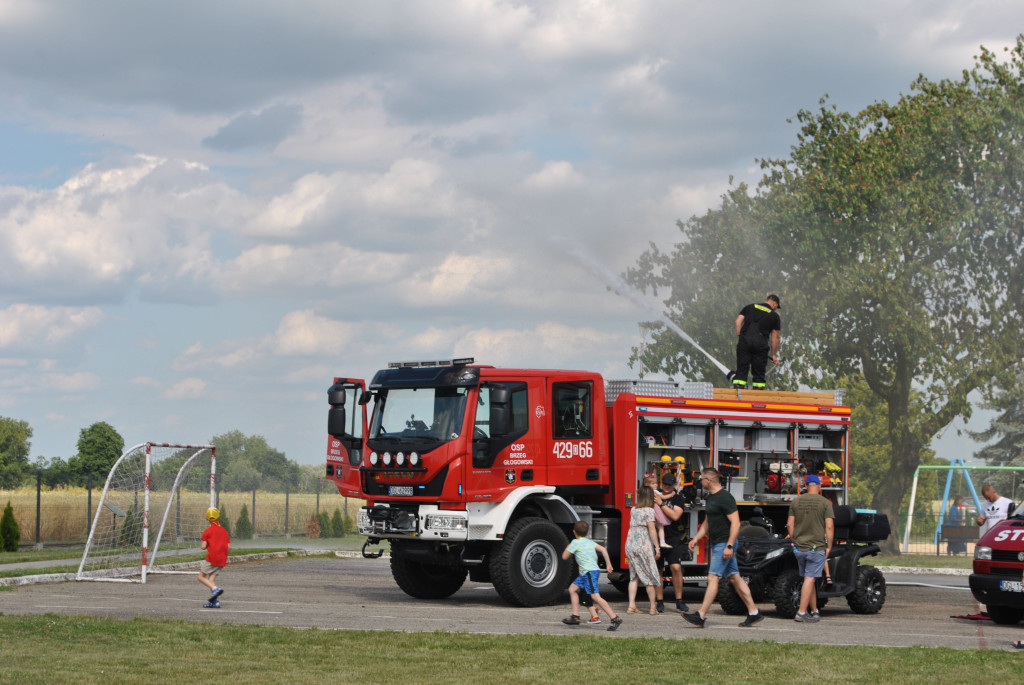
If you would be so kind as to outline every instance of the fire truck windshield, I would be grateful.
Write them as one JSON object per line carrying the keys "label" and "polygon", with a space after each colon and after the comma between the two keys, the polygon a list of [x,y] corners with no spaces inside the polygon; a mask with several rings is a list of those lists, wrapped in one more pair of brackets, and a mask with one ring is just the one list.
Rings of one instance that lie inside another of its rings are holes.
{"label": "fire truck windshield", "polygon": [[432,388],[396,388],[382,389],[375,404],[368,440],[371,446],[376,441],[389,444],[406,442],[430,449],[458,437],[463,424],[468,388],[447,386]]}

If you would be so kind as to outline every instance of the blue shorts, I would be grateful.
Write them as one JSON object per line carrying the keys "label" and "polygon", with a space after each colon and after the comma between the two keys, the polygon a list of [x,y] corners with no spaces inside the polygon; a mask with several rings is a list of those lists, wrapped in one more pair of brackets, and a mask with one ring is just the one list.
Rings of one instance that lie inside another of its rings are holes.
{"label": "blue shorts", "polygon": [[575,579],[573,584],[581,588],[586,594],[593,595],[599,594],[598,584],[600,576],[600,570],[594,570],[582,574]]}
{"label": "blue shorts", "polygon": [[723,578],[727,578],[739,572],[734,549],[734,555],[728,560],[724,560],[723,556],[727,543],[722,542],[712,546],[712,558],[708,573]]}
{"label": "blue shorts", "polygon": [[805,551],[795,550],[796,557],[800,576],[817,578],[821,576],[825,562],[825,554],[823,550],[811,551]]}

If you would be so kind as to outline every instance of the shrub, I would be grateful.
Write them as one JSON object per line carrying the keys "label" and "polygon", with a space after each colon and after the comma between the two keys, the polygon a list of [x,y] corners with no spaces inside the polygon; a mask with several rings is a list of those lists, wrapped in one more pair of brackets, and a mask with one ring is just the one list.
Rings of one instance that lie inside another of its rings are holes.
{"label": "shrub", "polygon": [[126,547],[137,547],[141,548],[143,535],[143,513],[140,507],[134,505],[127,513],[121,524],[121,528],[119,534],[119,545]]}
{"label": "shrub", "polygon": [[20,529],[18,524],[14,517],[13,508],[9,500],[0,519],[0,551],[13,552],[18,551],[20,539]]}
{"label": "shrub", "polygon": [[253,538],[253,528],[251,519],[248,510],[247,505],[243,504],[239,515],[235,525],[236,537],[242,540],[248,540]]}
{"label": "shrub", "polygon": [[316,513],[314,511],[306,525],[306,534],[307,538],[314,539],[319,538],[321,534],[321,531],[319,519]]}
{"label": "shrub", "polygon": [[222,506],[220,509],[220,517],[219,521],[222,526],[228,534],[229,538],[232,538],[231,525],[230,520],[226,512],[226,509]]}
{"label": "shrub", "polygon": [[320,538],[330,538],[334,537],[332,522],[329,514],[325,511],[320,513],[317,515],[320,528]]}
{"label": "shrub", "polygon": [[335,537],[341,538],[345,536],[346,531],[340,508],[336,508],[333,514],[331,522],[332,524],[332,531]]}

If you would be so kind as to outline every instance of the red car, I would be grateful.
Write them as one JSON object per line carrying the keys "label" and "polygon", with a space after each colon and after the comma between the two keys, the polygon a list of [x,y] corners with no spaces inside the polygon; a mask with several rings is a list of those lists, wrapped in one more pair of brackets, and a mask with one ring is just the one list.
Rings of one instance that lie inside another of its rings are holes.
{"label": "red car", "polygon": [[974,573],[969,578],[970,588],[977,601],[986,605],[989,616],[996,624],[1011,625],[1019,623],[1024,616],[1024,503],[1022,503],[1008,520],[999,523],[985,534],[976,545],[973,566]]}

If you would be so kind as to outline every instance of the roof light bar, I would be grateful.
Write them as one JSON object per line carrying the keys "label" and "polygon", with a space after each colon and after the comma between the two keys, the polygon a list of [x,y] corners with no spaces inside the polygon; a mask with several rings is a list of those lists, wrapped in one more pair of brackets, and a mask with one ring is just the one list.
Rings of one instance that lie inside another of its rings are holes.
{"label": "roof light bar", "polygon": [[475,359],[471,357],[465,357],[446,360],[412,361],[402,362],[389,362],[387,367],[392,369],[403,368],[436,367],[451,366],[462,366],[474,363]]}

